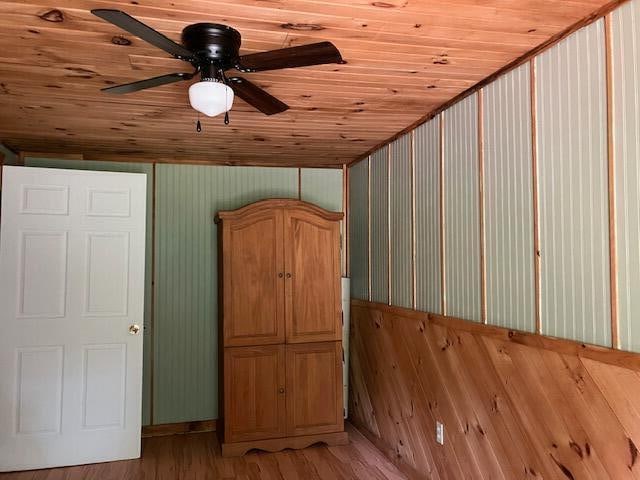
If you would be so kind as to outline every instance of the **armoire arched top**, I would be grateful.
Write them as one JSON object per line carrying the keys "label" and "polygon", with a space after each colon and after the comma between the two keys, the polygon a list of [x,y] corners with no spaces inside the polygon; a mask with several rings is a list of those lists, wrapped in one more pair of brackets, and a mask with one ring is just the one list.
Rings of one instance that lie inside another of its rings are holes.
{"label": "armoire arched top", "polygon": [[216,214],[214,220],[218,224],[221,220],[230,219],[238,219],[247,215],[251,215],[261,211],[276,208],[295,208],[299,210],[306,211],[313,214],[330,221],[341,221],[345,215],[341,212],[335,212],[324,209],[311,203],[295,199],[278,198],[272,199],[261,200],[244,206],[234,210],[225,211],[221,211]]}

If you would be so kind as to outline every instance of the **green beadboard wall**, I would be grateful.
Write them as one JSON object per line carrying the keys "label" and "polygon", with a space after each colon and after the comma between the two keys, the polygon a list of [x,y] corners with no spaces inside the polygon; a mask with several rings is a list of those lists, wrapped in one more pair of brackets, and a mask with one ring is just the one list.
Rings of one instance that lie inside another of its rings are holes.
{"label": "green beadboard wall", "polygon": [[217,249],[216,227],[212,220],[216,211],[235,209],[263,198],[276,197],[298,198],[298,170],[293,168],[222,167],[167,165],[158,165],[156,171],[156,293],[154,347],[154,423],[182,422],[217,417],[217,259],[215,253]]}
{"label": "green beadboard wall", "polygon": [[4,165],[16,165],[18,160],[18,157],[10,150],[0,143],[0,154],[4,155]]}
{"label": "green beadboard wall", "polygon": [[316,204],[328,210],[335,211],[342,211],[343,207],[343,189],[342,178],[343,172],[339,169],[301,169],[301,199],[308,202]]}
{"label": "green beadboard wall", "polygon": [[[145,329],[143,404],[143,424],[160,424],[217,418],[217,235],[213,217],[218,210],[233,209],[261,199],[273,197],[301,198],[331,210],[342,211],[342,171],[338,169],[309,169],[242,167],[156,164],[155,267],[155,301],[153,329]],[[148,205],[152,205],[153,166],[147,163],[124,163],[34,158],[26,158],[26,166],[148,173]],[[145,306],[145,323],[150,326],[152,212],[149,208],[147,223],[147,296]]]}
{"label": "green beadboard wall", "polygon": [[[300,170],[300,199],[312,203],[331,211],[343,211],[343,171],[340,169],[334,169],[304,168]],[[344,236],[345,222],[341,221],[341,235]],[[346,274],[345,270],[342,275]]]}

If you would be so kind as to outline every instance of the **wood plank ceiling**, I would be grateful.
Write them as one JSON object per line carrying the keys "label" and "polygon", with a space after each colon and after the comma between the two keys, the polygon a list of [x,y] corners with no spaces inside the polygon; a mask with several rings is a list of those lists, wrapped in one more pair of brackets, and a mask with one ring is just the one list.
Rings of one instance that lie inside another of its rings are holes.
{"label": "wood plank ceiling", "polygon": [[[109,1],[75,0],[53,3],[42,0],[14,2],[0,0],[0,140],[14,150],[80,155],[88,159],[132,159],[247,164],[335,166],[351,161],[504,66],[607,4],[609,0],[351,0],[347,2],[339,0],[113,0]],[[120,97],[103,95],[99,88],[177,71],[191,71],[189,64],[167,57],[165,53],[89,14],[92,8],[120,8],[178,41],[182,29],[188,24],[205,21],[229,24],[243,34],[241,54],[329,40],[339,48],[348,63],[250,74],[250,79],[291,106],[289,111],[268,118],[237,99],[231,112],[231,124],[225,127],[221,117],[203,120],[203,133],[195,132],[196,113],[188,106],[187,83],[176,84]]]}

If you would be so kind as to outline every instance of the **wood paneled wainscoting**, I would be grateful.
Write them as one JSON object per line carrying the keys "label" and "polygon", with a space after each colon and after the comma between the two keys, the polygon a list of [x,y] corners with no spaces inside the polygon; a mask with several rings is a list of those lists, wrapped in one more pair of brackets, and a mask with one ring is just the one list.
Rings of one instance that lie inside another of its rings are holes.
{"label": "wood paneled wainscoting", "polygon": [[[354,299],[351,308],[351,381],[350,409],[351,421],[410,477],[430,479],[505,479],[619,480],[640,478],[638,447],[640,440],[640,355],[531,334]],[[445,426],[444,446],[435,442],[436,420]]]}

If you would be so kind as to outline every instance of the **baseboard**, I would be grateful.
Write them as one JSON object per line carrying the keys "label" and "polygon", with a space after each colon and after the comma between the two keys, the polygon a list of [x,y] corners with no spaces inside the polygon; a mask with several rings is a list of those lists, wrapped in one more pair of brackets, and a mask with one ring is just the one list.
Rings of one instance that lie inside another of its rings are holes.
{"label": "baseboard", "polygon": [[194,433],[211,432],[216,431],[217,419],[213,419],[209,420],[205,420],[154,425],[142,426],[142,438],[181,434]]}

